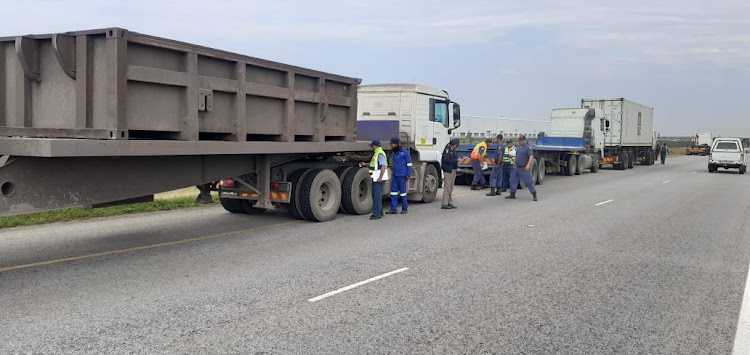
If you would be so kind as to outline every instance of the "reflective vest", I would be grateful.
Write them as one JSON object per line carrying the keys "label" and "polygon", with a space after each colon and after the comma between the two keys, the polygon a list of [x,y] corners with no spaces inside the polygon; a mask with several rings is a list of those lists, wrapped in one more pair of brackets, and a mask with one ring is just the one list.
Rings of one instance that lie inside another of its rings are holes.
{"label": "reflective vest", "polygon": [[505,149],[503,154],[502,159],[503,164],[513,164],[514,157],[512,157],[510,156],[510,152],[515,150],[515,148],[513,147],[508,148],[510,147],[505,146]]}
{"label": "reflective vest", "polygon": [[371,159],[369,172],[371,173],[378,168],[378,158],[381,154],[385,157],[385,153],[382,147],[378,147],[374,152],[372,159]]}
{"label": "reflective vest", "polygon": [[[483,158],[487,155],[488,151],[488,145],[484,142],[480,142],[482,143],[477,144],[471,154],[471,158],[477,160],[483,160]],[[484,148],[484,152],[480,155],[479,151],[482,147]]]}

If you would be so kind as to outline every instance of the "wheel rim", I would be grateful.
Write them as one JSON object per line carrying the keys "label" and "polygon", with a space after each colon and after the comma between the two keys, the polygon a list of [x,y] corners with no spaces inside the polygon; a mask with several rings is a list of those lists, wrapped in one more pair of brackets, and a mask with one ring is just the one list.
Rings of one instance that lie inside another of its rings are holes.
{"label": "wheel rim", "polygon": [[434,175],[428,174],[425,178],[425,192],[428,194],[432,194],[437,188],[437,179]]}
{"label": "wheel rim", "polygon": [[368,199],[367,192],[367,187],[366,180],[363,179],[359,184],[358,187],[358,201],[360,202],[364,202]]}
{"label": "wheel rim", "polygon": [[334,203],[334,199],[330,197],[334,194],[332,193],[333,189],[331,182],[326,182],[321,185],[319,191],[318,206],[323,210],[327,210],[331,209]]}

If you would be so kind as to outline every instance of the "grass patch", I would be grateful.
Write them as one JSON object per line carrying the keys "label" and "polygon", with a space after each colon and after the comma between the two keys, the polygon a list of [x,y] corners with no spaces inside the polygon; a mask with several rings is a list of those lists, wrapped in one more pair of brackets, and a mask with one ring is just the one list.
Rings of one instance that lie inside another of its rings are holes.
{"label": "grass patch", "polygon": [[[152,202],[92,209],[82,208],[73,208],[43,212],[14,216],[0,217],[0,229],[14,227],[35,225],[66,221],[81,220],[102,217],[108,217],[129,214],[160,211],[216,206],[217,205],[203,205],[195,203],[195,195],[191,196],[179,197],[172,198],[156,199]],[[213,196],[214,202],[218,203],[218,197],[214,194]]]}

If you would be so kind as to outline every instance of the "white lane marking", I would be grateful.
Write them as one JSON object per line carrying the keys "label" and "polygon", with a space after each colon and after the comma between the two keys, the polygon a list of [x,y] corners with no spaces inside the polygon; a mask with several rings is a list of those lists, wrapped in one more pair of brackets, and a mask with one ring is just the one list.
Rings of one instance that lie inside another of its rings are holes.
{"label": "white lane marking", "polygon": [[664,181],[661,183],[666,184],[671,182],[671,180],[666,180],[668,181]]}
{"label": "white lane marking", "polygon": [[697,171],[693,171],[692,173],[695,174],[693,173],[697,173]]}
{"label": "white lane marking", "polygon": [[611,199],[606,201],[605,201],[595,204],[595,206],[599,206],[615,201]]}
{"label": "white lane marking", "polygon": [[734,355],[750,355],[750,270],[748,270],[747,280],[746,280],[743,299],[737,326],[737,330],[734,341],[734,345],[732,353]]}
{"label": "white lane marking", "polygon": [[355,288],[380,279],[408,270],[408,268],[403,268],[401,269],[395,270],[357,283],[344,287],[307,300],[310,302],[315,302],[332,296]]}

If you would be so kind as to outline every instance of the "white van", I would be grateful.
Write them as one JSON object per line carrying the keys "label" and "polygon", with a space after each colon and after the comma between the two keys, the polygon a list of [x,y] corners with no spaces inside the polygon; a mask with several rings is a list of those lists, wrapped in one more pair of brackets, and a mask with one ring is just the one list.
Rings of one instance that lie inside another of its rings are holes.
{"label": "white van", "polygon": [[743,147],[741,139],[737,138],[716,138],[712,144],[709,156],[708,170],[710,173],[715,172],[721,167],[725,169],[735,168],[739,169],[739,174],[744,174],[746,170],[745,151]]}

